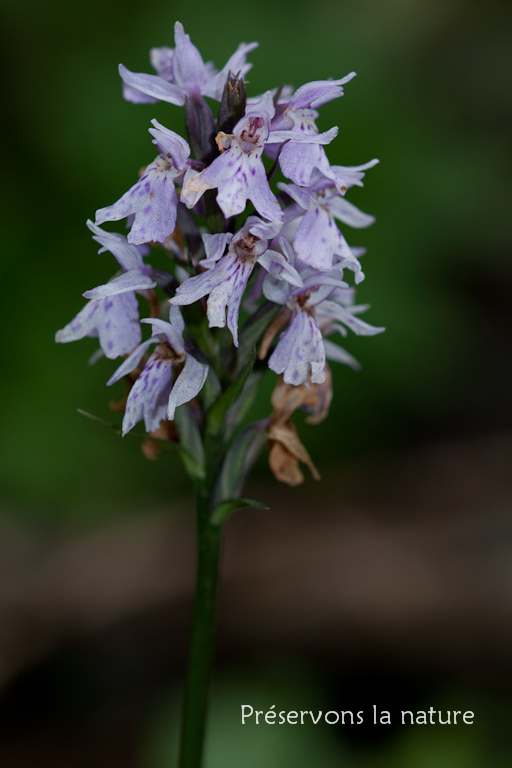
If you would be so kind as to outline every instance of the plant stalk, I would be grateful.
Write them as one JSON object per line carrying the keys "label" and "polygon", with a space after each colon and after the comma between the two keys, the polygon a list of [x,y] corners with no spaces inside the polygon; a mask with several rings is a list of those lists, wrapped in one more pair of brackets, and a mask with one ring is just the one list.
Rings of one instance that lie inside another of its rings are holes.
{"label": "plant stalk", "polygon": [[205,735],[209,685],[212,667],[215,633],[215,620],[221,537],[221,526],[212,525],[210,521],[211,484],[204,481],[198,484],[196,497],[197,509],[197,564],[195,594],[194,600],[182,721],[179,768],[201,768]]}

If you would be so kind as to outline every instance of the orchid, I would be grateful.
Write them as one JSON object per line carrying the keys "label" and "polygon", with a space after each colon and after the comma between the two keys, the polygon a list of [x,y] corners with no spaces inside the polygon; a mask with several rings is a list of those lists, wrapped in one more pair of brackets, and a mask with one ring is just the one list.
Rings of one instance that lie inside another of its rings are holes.
{"label": "orchid", "polygon": [[[170,322],[149,318],[140,321],[153,325],[153,335],[144,342],[126,359],[106,384],[112,385],[137,368],[150,345],[157,344],[156,348],[146,363],[129,394],[122,426],[123,436],[143,417],[148,433],[157,430],[161,422],[167,418],[172,420],[177,407],[192,400],[201,390],[208,373],[208,366],[198,361],[194,355],[188,352],[183,340],[184,323],[178,308],[170,307]],[[183,368],[173,383],[173,372],[184,363]]]}
{"label": "orchid", "polygon": [[156,120],[151,120],[154,127],[148,131],[155,137],[153,143],[157,145],[160,153],[157,157],[145,170],[139,181],[114,204],[96,211],[96,224],[101,224],[107,221],[116,221],[134,215],[133,224],[128,239],[129,243],[140,244],[150,242],[163,242],[175,230],[178,204],[178,197],[174,184],[182,177],[189,166],[187,160],[190,154],[190,148],[187,142],[177,134],[159,124]]}
{"label": "orchid", "polygon": [[[312,171],[316,169],[329,178],[334,178],[325,151],[320,143],[304,142],[304,136],[315,137],[319,134],[315,121],[318,116],[317,107],[343,95],[343,86],[355,76],[355,71],[338,80],[316,81],[302,86],[288,99],[278,103],[275,116],[272,122],[272,131],[289,130],[292,134],[279,153],[279,164],[284,176],[299,186],[309,186]],[[266,147],[266,153],[275,158],[277,153],[274,147]]]}
{"label": "orchid", "polygon": [[246,55],[252,50],[257,47],[258,43],[242,44],[218,73],[212,63],[205,64],[197,48],[192,44],[181,23],[176,21],[174,29],[175,49],[165,47],[152,49],[150,56],[157,75],[151,75],[130,72],[125,66],[119,64],[119,73],[123,81],[125,98],[136,103],[150,103],[161,100],[180,106],[184,106],[187,95],[197,95],[206,96],[219,101],[229,72],[237,73],[240,77],[244,77],[252,66],[246,62]]}
{"label": "orchid", "polygon": [[[175,297],[170,300],[171,304],[190,304],[209,294],[207,306],[207,316],[210,327],[223,327],[226,323],[226,308],[228,327],[232,334],[234,343],[238,347],[238,321],[240,302],[254,267],[258,263],[278,280],[284,280],[293,285],[298,286],[302,285],[302,280],[294,268],[282,254],[268,248],[268,240],[274,238],[280,228],[278,223],[266,223],[255,216],[249,216],[245,226],[232,236],[228,234],[204,235],[207,258],[200,263],[209,266],[217,261],[214,266],[201,274],[186,280],[178,289]],[[226,243],[230,243],[227,254],[223,254]]]}
{"label": "orchid", "polygon": [[[312,80],[295,90],[285,85],[248,98],[246,91],[247,55],[257,43],[241,44],[220,71],[205,61],[179,22],[175,23],[174,47],[151,48],[151,61],[156,74],[134,73],[119,65],[126,100],[149,104],[160,101],[184,108],[185,138],[153,119],[149,131],[158,153],[135,182],[114,204],[96,210],[95,222],[86,222],[101,253],[109,253],[115,263],[112,278],[83,293],[88,302],[74,319],[56,333],[56,342],[69,342],[90,336],[99,338],[100,348],[94,357],[124,358],[106,383],[116,387],[124,380],[127,395],[114,409],[124,411],[122,425],[110,425],[123,435],[140,436],[134,428],[141,421],[147,434],[142,447],[145,457],[155,458],[163,447],[180,456],[196,492],[198,550],[196,592],[184,706],[179,768],[201,768],[212,645],[221,532],[233,510],[263,504],[241,495],[249,472],[260,451],[267,445],[270,468],[276,479],[293,486],[303,482],[302,462],[317,481],[321,478],[300,437],[292,416],[299,409],[306,411],[308,422],[317,424],[327,417],[333,393],[330,361],[358,370],[359,366],[350,349],[337,344],[338,337],[379,335],[384,329],[360,319],[368,307],[356,304],[354,287],[364,279],[359,259],[365,249],[348,245],[343,227],[366,228],[375,219],[344,198],[351,186],[362,186],[364,175],[378,160],[355,166],[330,165],[325,148],[339,135],[337,125],[321,134],[316,124],[320,106],[343,95],[343,87],[355,76],[353,72],[337,80]],[[266,417],[250,423],[253,402],[267,390],[260,387],[264,375],[275,382]],[[139,297],[148,302],[150,316],[139,319]],[[128,235],[115,231],[116,223],[125,220]]]}
{"label": "orchid", "polygon": [[271,221],[282,218],[282,212],[275,196],[271,191],[262,160],[263,150],[267,144],[282,144],[290,140],[304,144],[328,144],[337,134],[337,128],[321,134],[277,130],[271,131],[271,121],[275,113],[272,95],[269,90],[258,101],[247,106],[245,116],[235,126],[231,135],[219,134],[217,140],[222,154],[214,160],[210,166],[196,175],[191,175],[187,180],[181,197],[189,208],[193,207],[204,193],[210,189],[218,188],[217,202],[225,217],[229,218],[243,212],[249,198],[261,216]]}
{"label": "orchid", "polygon": [[373,216],[364,213],[345,199],[337,188],[335,179],[331,180],[319,172],[314,170],[309,187],[303,187],[293,184],[278,183],[278,187],[298,204],[287,210],[287,222],[300,217],[294,236],[293,243],[297,255],[303,262],[321,270],[330,270],[335,260],[343,266],[350,268],[355,274],[356,284],[365,278],[356,255],[350,248],[341,232],[336,225],[335,218],[355,228],[363,228],[371,225],[375,220]]}

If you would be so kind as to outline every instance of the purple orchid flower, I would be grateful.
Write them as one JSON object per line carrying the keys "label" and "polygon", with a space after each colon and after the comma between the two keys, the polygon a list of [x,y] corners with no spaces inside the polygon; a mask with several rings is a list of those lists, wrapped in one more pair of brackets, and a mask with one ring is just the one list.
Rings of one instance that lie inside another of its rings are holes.
{"label": "purple orchid flower", "polygon": [[270,127],[275,111],[271,92],[267,91],[258,101],[247,106],[245,115],[235,126],[232,134],[228,135],[220,133],[217,138],[222,152],[207,168],[195,175],[189,174],[186,179],[181,198],[189,208],[194,207],[203,194],[210,189],[218,188],[217,201],[226,219],[244,212],[248,198],[253,203],[259,215],[271,221],[282,218],[282,212],[277,199],[270,189],[262,159],[262,154],[266,144],[281,144],[291,139],[296,142],[322,144],[329,143],[337,135],[338,129],[334,128],[322,134],[311,135],[287,130],[271,132]]}
{"label": "purple orchid flower", "polygon": [[72,321],[56,333],[56,341],[62,343],[73,341],[89,336],[99,338],[101,348],[107,357],[111,359],[130,353],[141,342],[138,302],[134,291],[143,293],[157,285],[164,286],[169,280],[171,275],[161,270],[155,270],[144,263],[138,248],[128,243],[125,236],[115,233],[105,232],[89,220],[86,224],[93,233],[93,237],[100,245],[99,253],[110,251],[115,257],[123,271],[108,283],[86,292],[82,295],[90,300]]}
{"label": "purple orchid flower", "polygon": [[291,313],[288,326],[282,334],[268,362],[270,370],[283,375],[285,383],[296,385],[307,383],[311,377],[311,383],[323,383],[325,379],[325,364],[327,359],[358,367],[358,363],[348,352],[324,337],[336,332],[346,335],[345,325],[358,335],[372,335],[382,332],[385,328],[376,328],[360,320],[357,315],[368,307],[353,307],[353,290],[342,280],[343,272],[340,267],[321,273],[310,267],[303,267],[299,272],[303,281],[303,287],[300,291],[284,284],[278,284],[270,274],[265,279],[263,291],[267,299],[284,305]]}
{"label": "purple orchid flower", "polygon": [[83,297],[90,299],[101,299],[111,296],[136,291],[143,292],[157,286],[164,287],[170,281],[172,276],[164,270],[154,269],[149,265],[144,263],[142,256],[138,247],[129,243],[126,237],[117,233],[105,232],[98,226],[88,219],[87,226],[94,233],[93,237],[102,247],[99,252],[110,251],[115,257],[123,271],[105,284],[84,292]]}
{"label": "purple orchid flower", "polygon": [[78,340],[87,337],[99,337],[100,346],[107,358],[111,359],[128,354],[140,343],[141,335],[139,320],[138,302],[133,292],[109,296],[104,299],[90,300],[70,323],[56,333],[55,340],[60,343],[65,343]]}
{"label": "purple orchid flower", "polygon": [[[310,187],[305,188],[292,184],[278,183],[278,187],[292,198],[297,205],[289,207],[286,213],[286,223],[300,217],[293,241],[294,248],[298,258],[303,262],[320,270],[330,270],[333,266],[334,257],[338,257],[341,266],[350,268],[355,274],[356,284],[365,279],[354,249],[352,251],[334,221],[337,219],[355,228],[367,227],[374,223],[375,218],[363,212],[343,198],[338,188],[340,172],[334,181],[315,170],[312,175]],[[342,187],[345,191],[347,187],[344,183]]]}
{"label": "purple orchid flower", "polygon": [[175,50],[167,47],[151,49],[151,62],[158,75],[153,75],[130,72],[124,65],[119,65],[119,72],[124,84],[124,97],[135,103],[153,103],[157,101],[164,101],[180,106],[184,105],[187,96],[205,96],[220,101],[225,83],[229,72],[239,73],[242,78],[253,65],[246,63],[246,55],[259,45],[255,42],[248,44],[242,43],[218,73],[212,63],[205,64],[197,48],[192,44],[181,23],[176,21],[174,29],[175,39]]}
{"label": "purple orchid flower", "polygon": [[[276,115],[272,121],[271,131],[287,130],[302,136],[314,137],[319,134],[315,121],[319,114],[315,108],[343,95],[343,85],[351,80],[357,73],[353,72],[343,78],[336,80],[314,81],[301,86],[291,97],[277,105]],[[297,185],[308,186],[314,168],[323,173],[326,177],[335,179],[322,144],[305,142],[292,136],[281,149],[279,156],[279,163],[283,175]],[[270,146],[264,151],[271,157],[277,157],[277,148]]]}
{"label": "purple orchid flower", "polygon": [[[188,279],[178,289],[170,303],[177,305],[188,305],[209,294],[207,305],[209,327],[225,327],[227,310],[227,325],[232,334],[235,346],[238,346],[238,319],[241,300],[251,274],[257,262],[264,267],[276,280],[288,282],[296,287],[302,285],[302,281],[294,267],[290,264],[289,257],[268,248],[268,242],[279,233],[280,222],[264,222],[256,216],[250,216],[245,225],[234,235],[227,233],[203,236],[207,258],[201,263],[209,268],[204,273]],[[226,245],[230,245],[227,254],[223,256]]]}
{"label": "purple orchid flower", "polygon": [[[166,46],[150,48],[150,62],[156,72],[158,77],[167,83],[173,83],[174,78],[172,64],[174,53],[174,49]],[[136,104],[143,103],[157,103],[158,99],[146,93],[123,81],[123,97],[128,101]],[[130,72],[120,64],[120,73],[122,69],[126,74],[129,80],[135,77],[145,77]],[[155,78],[155,76],[145,76]]]}
{"label": "purple orchid flower", "polygon": [[[137,422],[144,418],[146,430],[150,432],[155,431],[164,419],[173,420],[177,407],[192,400],[201,391],[208,373],[208,366],[200,362],[186,349],[183,339],[184,324],[180,310],[176,307],[171,307],[168,321],[147,318],[140,321],[153,325],[153,333],[151,338],[141,344],[122,364],[108,381],[106,385],[112,385],[137,367],[151,344],[158,344],[129,393],[122,428],[123,435],[130,431]],[[183,368],[174,381],[174,370],[184,363]]]}
{"label": "purple orchid flower", "polygon": [[148,132],[154,136],[153,142],[158,147],[160,154],[145,170],[139,181],[114,204],[96,211],[96,224],[101,224],[107,221],[117,221],[135,214],[128,238],[128,243],[139,244],[153,241],[162,243],[175,230],[177,211],[179,201],[174,182],[180,178],[189,167],[190,147],[184,139],[174,132],[159,124],[156,120],[151,120],[153,127]]}

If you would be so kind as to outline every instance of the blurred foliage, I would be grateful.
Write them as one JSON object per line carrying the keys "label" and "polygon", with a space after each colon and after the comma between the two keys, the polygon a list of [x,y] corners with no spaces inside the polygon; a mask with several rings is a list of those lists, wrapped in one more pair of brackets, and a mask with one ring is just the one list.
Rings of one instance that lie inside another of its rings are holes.
{"label": "blurred foliage", "polygon": [[[302,437],[317,465],[407,446],[430,435],[497,428],[510,421],[510,365],[502,351],[511,323],[507,310],[512,282],[507,219],[511,195],[507,177],[510,55],[508,35],[511,7],[496,0],[485,4],[462,0],[397,0],[350,3],[262,2],[249,13],[221,13],[217,5],[203,1],[180,7],[171,3],[91,2],[69,5],[62,1],[6,0],[3,5],[3,70],[11,75],[4,83],[5,153],[2,189],[3,240],[1,308],[6,346],[1,387],[4,445],[1,478],[4,499],[45,524],[73,519],[91,522],[185,492],[188,487],[176,457],[162,457],[155,465],[142,459],[136,441],[124,441],[76,414],[78,406],[111,420],[107,402],[119,396],[104,387],[114,365],[104,359],[88,368],[87,359],[97,347],[94,339],[57,347],[52,337],[82,306],[81,292],[111,277],[111,257],[98,255],[83,222],[98,208],[114,201],[131,185],[138,169],[154,157],[147,130],[151,117],[181,132],[182,110],[166,104],[134,106],[123,101],[116,66],[121,61],[134,71],[149,71],[148,50],[153,45],[172,44],[172,24],[178,16],[204,56],[221,66],[240,41],[259,40],[260,48],[251,54],[250,91],[253,95],[284,81],[295,85],[356,70],[359,76],[346,87],[345,97],[321,108],[320,129],[340,125],[340,135],[329,148],[331,163],[356,164],[378,156],[382,163],[367,174],[365,190],[352,189],[349,199],[378,218],[373,229],[346,233],[350,243],[369,248],[364,260],[367,279],[360,287],[359,300],[373,304],[367,320],[388,327],[383,337],[348,339],[347,348],[364,364],[361,374],[336,365],[334,372],[335,395],[330,419],[321,426],[300,426]],[[257,415],[268,415],[271,376],[257,401]]]}

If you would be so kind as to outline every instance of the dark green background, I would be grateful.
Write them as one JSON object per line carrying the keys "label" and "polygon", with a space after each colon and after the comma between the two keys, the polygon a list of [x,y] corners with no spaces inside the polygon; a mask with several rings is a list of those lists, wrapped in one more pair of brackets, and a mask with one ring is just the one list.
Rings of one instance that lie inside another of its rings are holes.
{"label": "dark green background", "polygon": [[[377,157],[382,162],[367,173],[365,188],[351,190],[349,199],[378,218],[372,229],[346,233],[350,244],[368,246],[359,300],[372,304],[367,320],[387,327],[386,334],[370,339],[351,337],[346,346],[364,365],[361,373],[334,365],[335,396],[329,420],[317,427],[300,425],[301,436],[319,469],[355,459],[407,452],[417,444],[448,437],[475,436],[510,428],[512,262],[510,258],[510,143],[511,7],[505,2],[401,0],[330,3],[325,0],[244,3],[87,2],[4,0],[1,44],[4,128],[2,170],[2,275],[0,283],[3,349],[0,383],[3,444],[1,467],[2,515],[40,530],[102,525],[103,521],[141,514],[150,505],[187,493],[187,482],[175,461],[146,462],[136,440],[121,439],[75,413],[77,407],[111,419],[107,403],[113,393],[104,386],[116,363],[103,360],[90,369],[86,361],[97,345],[94,340],[55,346],[52,336],[82,308],[82,292],[109,279],[114,268],[106,255],[98,255],[84,223],[97,209],[115,201],[133,182],[138,169],[152,159],[154,152],[147,130],[153,116],[172,129],[182,130],[182,110],[167,104],[135,106],[122,101],[117,66],[120,61],[133,71],[149,71],[148,48],[171,43],[173,22],[179,18],[205,58],[221,67],[240,41],[258,40],[261,47],[251,54],[250,93],[257,94],[284,81],[295,85],[357,71],[357,78],[346,86],[344,97],[321,108],[320,130],[339,124],[341,133],[328,150],[330,162],[351,165]],[[262,416],[267,414],[271,383],[261,393],[258,409]],[[473,766],[462,758],[435,765]]]}

